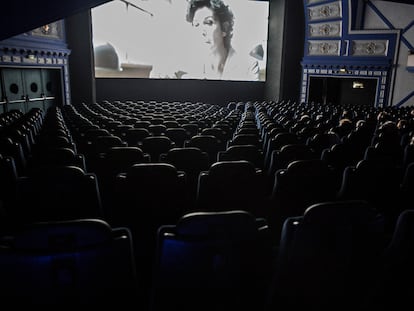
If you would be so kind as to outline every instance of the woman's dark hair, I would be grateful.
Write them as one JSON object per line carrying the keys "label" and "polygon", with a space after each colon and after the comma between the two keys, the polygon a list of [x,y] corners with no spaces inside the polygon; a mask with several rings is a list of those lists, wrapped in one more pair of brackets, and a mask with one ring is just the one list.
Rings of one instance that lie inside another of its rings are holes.
{"label": "woman's dark hair", "polygon": [[188,8],[186,18],[188,22],[192,23],[196,11],[201,8],[206,7],[212,10],[216,19],[217,19],[220,24],[222,31],[226,33],[226,35],[224,38],[224,44],[227,49],[230,48],[230,44],[233,33],[234,16],[228,5],[227,5],[221,0],[188,0]]}

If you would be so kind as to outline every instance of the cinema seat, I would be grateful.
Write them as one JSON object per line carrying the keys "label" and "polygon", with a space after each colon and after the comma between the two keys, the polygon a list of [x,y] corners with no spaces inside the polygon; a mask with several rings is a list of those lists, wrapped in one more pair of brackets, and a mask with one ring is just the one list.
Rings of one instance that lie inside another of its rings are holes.
{"label": "cinema seat", "polygon": [[166,308],[174,310],[236,310],[241,309],[262,310],[269,279],[268,271],[270,262],[271,248],[268,237],[268,228],[265,220],[258,218],[244,211],[237,210],[224,212],[202,212],[186,214],[174,225],[161,226],[158,232],[156,256],[150,310],[165,310]]}
{"label": "cinema seat", "polygon": [[274,150],[279,150],[284,146],[290,144],[301,144],[300,138],[295,134],[291,133],[283,132],[281,132],[278,128],[276,136],[272,137],[267,140],[267,144],[265,147],[265,167],[266,169],[270,167],[271,155]]}
{"label": "cinema seat", "polygon": [[169,150],[175,147],[174,143],[171,139],[166,136],[150,136],[143,139],[141,149],[146,153],[150,155],[151,159],[151,161],[155,163],[159,162],[159,158],[162,153],[166,153]]}
{"label": "cinema seat", "polygon": [[169,137],[175,144],[176,147],[180,148],[184,146],[185,141],[189,139],[189,138],[185,129],[180,127],[175,127],[177,128],[167,128],[167,130],[165,132],[165,136]]}
{"label": "cinema seat", "polygon": [[185,173],[177,170],[173,165],[165,163],[141,163],[132,165],[123,173],[117,175],[115,187],[118,199],[118,203],[112,211],[113,219],[114,222],[121,225],[127,225],[133,228],[137,228],[139,232],[147,235],[154,236],[158,227],[164,223],[175,222],[185,211],[187,207],[186,203],[185,188]]}
{"label": "cinema seat", "polygon": [[13,232],[0,238],[0,293],[3,303],[17,307],[52,307],[56,308],[79,307],[95,307],[112,306],[125,307],[135,303],[134,299],[136,295],[136,276],[131,234],[127,228],[112,228],[104,221],[93,219],[62,221],[38,223],[16,228]]}
{"label": "cinema seat", "polygon": [[0,137],[0,153],[1,153],[5,156],[9,156],[13,158],[15,162],[17,172],[20,176],[24,174],[27,167],[27,157],[24,152],[22,145],[18,142],[9,137]]}
{"label": "cinema seat", "polygon": [[302,216],[288,218],[284,223],[281,236],[279,250],[275,264],[274,277],[270,292],[271,294],[267,310],[283,309],[300,310],[347,310],[363,308],[367,300],[372,298],[380,274],[379,269],[379,258],[384,247],[384,218],[379,212],[365,201],[350,201],[322,202],[309,206]]}
{"label": "cinema seat", "polygon": [[44,168],[50,168],[60,166],[76,166],[87,172],[85,158],[83,154],[78,154],[72,149],[64,147],[57,147],[55,148],[51,147],[44,150],[38,150],[37,154],[32,154],[32,157],[30,159],[29,164],[27,169],[29,172],[35,170],[40,170]]}
{"label": "cinema seat", "polygon": [[219,152],[217,157],[218,161],[230,161],[245,160],[253,163],[256,168],[262,169],[264,162],[264,158],[262,150],[257,147],[259,146],[253,145],[234,145],[227,148],[227,150]]}
{"label": "cinema seat", "polygon": [[222,146],[224,146],[227,144],[227,140],[230,138],[228,134],[224,130],[219,127],[213,127],[211,128],[205,128],[201,131],[201,135],[211,135],[215,137],[220,141]]}
{"label": "cinema seat", "polygon": [[280,169],[285,169],[292,162],[298,160],[310,160],[319,158],[315,153],[309,146],[302,144],[289,144],[284,146],[279,150],[274,150],[270,157],[269,167],[267,171],[267,175],[273,179],[275,173]]}
{"label": "cinema seat", "polygon": [[382,213],[386,216],[387,224],[387,231],[391,233],[395,224],[396,219],[401,211],[399,204],[396,204],[401,194],[400,187],[402,179],[402,173],[401,168],[396,167],[393,163],[379,159],[373,160],[360,160],[356,166],[348,166],[344,171],[342,183],[340,190],[337,197],[342,200],[355,199],[365,200],[377,208]]}
{"label": "cinema seat", "polygon": [[39,171],[33,171],[33,175],[20,177],[17,179],[16,206],[10,209],[10,213],[16,223],[38,221],[61,220],[84,218],[99,218],[103,217],[103,212],[101,204],[101,199],[96,175],[92,173],[85,173],[81,168],[73,166],[61,166]]}
{"label": "cinema seat", "polygon": [[0,233],[8,226],[7,211],[14,204],[16,187],[16,181],[18,176],[14,160],[13,158],[8,156],[4,156],[0,153],[0,209]]}
{"label": "cinema seat", "polygon": [[111,147],[97,159],[95,173],[97,175],[100,192],[104,209],[107,215],[118,204],[114,186],[116,180],[116,176],[121,173],[126,172],[132,165],[142,163],[150,163],[150,156],[137,147]]}
{"label": "cinema seat", "polygon": [[383,269],[379,272],[383,276],[376,299],[377,305],[377,310],[404,310],[411,301],[414,288],[412,281],[414,277],[414,269],[413,265],[414,255],[414,209],[407,209],[400,214],[396,222],[395,229],[389,244],[382,255]]}
{"label": "cinema seat", "polygon": [[336,200],[336,184],[332,169],[323,160],[297,160],[290,163],[286,169],[281,169],[276,172],[274,178],[274,184],[270,199],[270,203],[268,207],[268,215],[269,225],[274,229],[275,235],[279,234],[282,225],[286,218],[302,215],[309,206],[318,202],[331,201]]}
{"label": "cinema seat", "polygon": [[151,133],[145,128],[130,128],[132,129],[128,129],[125,133],[124,141],[126,141],[129,147],[140,147],[144,138],[151,136]]}
{"label": "cinema seat", "polygon": [[248,211],[257,217],[262,216],[265,210],[263,206],[263,186],[262,171],[255,168],[254,164],[245,160],[237,161],[222,161],[214,163],[207,172],[201,172],[199,176],[197,199],[197,209],[204,211],[226,211],[235,209]]}
{"label": "cinema seat", "polygon": [[195,147],[207,153],[208,153],[210,161],[210,165],[217,161],[217,154],[220,150],[224,150],[224,147],[221,142],[218,138],[212,135],[195,135],[197,136],[193,136],[190,140],[186,141],[184,146],[187,147]]}
{"label": "cinema seat", "polygon": [[232,139],[230,139],[227,143],[227,148],[237,145],[254,145],[258,147],[259,149],[262,145],[262,141],[259,138],[259,134],[235,134]]}
{"label": "cinema seat", "polygon": [[187,135],[190,139],[194,136],[198,135],[200,130],[197,124],[189,123],[185,123],[180,125],[186,130]]}
{"label": "cinema seat", "polygon": [[173,165],[177,170],[185,172],[186,176],[186,186],[188,198],[193,202],[195,202],[198,183],[198,179],[200,172],[205,171],[209,169],[209,158],[207,153],[202,151],[198,148],[194,147],[188,147],[184,148],[173,148],[169,150],[166,154],[161,154],[160,158],[160,162],[168,163]]}

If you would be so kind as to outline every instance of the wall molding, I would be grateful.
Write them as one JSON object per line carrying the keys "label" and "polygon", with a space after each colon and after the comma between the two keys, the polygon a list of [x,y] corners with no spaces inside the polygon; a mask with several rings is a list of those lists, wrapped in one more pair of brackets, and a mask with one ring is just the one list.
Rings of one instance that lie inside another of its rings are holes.
{"label": "wall molding", "polygon": [[[308,13],[305,17],[305,23],[306,27],[304,56],[302,60],[302,85],[300,97],[302,102],[307,102],[309,95],[309,74],[316,75],[326,75],[334,77],[344,77],[344,71],[347,77],[381,77],[377,86],[377,95],[373,106],[388,106],[391,102],[391,96],[395,78],[395,68],[399,47],[399,41],[401,30],[395,29],[365,30],[352,30],[353,15],[358,11],[353,7],[357,2],[351,0],[331,1],[321,2],[305,1],[305,12],[312,12],[312,16]],[[336,25],[335,31],[341,25],[340,36],[334,37],[330,25]],[[326,11],[326,21],[321,19]]]}
{"label": "wall molding", "polygon": [[70,86],[68,61],[71,50],[67,48],[64,24],[63,20],[59,20],[6,40],[0,41],[0,67],[7,67],[48,68],[59,68],[62,72],[62,97],[64,105],[71,103],[70,94]]}

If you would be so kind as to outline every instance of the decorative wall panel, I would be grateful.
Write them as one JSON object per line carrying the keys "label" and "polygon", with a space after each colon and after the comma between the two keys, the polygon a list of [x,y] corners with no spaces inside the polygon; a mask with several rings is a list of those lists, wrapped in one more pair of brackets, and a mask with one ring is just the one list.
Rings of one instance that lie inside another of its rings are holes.
{"label": "decorative wall panel", "polygon": [[57,39],[63,39],[63,21],[57,21],[52,23],[44,25],[29,32],[26,34],[36,37],[48,38]]}
{"label": "decorative wall panel", "polygon": [[342,32],[342,22],[340,21],[335,21],[337,22],[321,23],[317,23],[309,24],[309,29],[308,33],[309,37],[340,37]]}
{"label": "decorative wall panel", "polygon": [[342,16],[341,1],[337,1],[337,2],[314,6],[308,8],[308,18],[310,21],[323,20],[338,18],[341,18]]}
{"label": "decorative wall panel", "polygon": [[352,40],[351,43],[351,50],[350,54],[354,56],[386,56],[389,42],[388,40]]}
{"label": "decorative wall panel", "polygon": [[339,40],[309,40],[308,43],[308,55],[311,56],[323,55],[324,56],[339,56],[340,54],[340,47],[341,41]]}

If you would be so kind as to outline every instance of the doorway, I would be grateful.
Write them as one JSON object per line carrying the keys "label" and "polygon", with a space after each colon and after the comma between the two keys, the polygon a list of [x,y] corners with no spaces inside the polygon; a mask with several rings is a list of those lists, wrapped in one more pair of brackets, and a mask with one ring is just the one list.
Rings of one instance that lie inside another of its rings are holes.
{"label": "doorway", "polygon": [[31,108],[39,108],[46,112],[49,107],[62,105],[62,81],[60,68],[32,68],[10,67],[1,67],[0,72],[0,112],[10,111],[14,109],[22,111],[24,113],[28,112]]}
{"label": "doorway", "polygon": [[330,103],[340,105],[357,105],[376,106],[378,78],[363,78],[348,76],[350,77],[327,77],[311,76],[310,79],[308,93],[309,91],[308,101],[311,102],[326,104]]}

